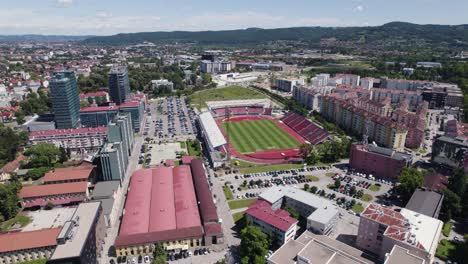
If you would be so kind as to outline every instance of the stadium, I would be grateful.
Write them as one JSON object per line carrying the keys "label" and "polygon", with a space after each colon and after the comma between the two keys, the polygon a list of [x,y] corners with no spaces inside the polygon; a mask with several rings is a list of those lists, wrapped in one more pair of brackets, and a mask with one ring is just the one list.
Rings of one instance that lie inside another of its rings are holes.
{"label": "stadium", "polygon": [[328,133],[322,128],[313,122],[293,112],[289,112],[277,118],[273,117],[270,99],[254,99],[252,100],[238,100],[207,102],[208,111],[199,115],[199,123],[205,143],[205,147],[209,150],[211,160],[214,167],[220,167],[226,161],[225,157],[229,155],[234,158],[256,163],[276,164],[300,161],[302,158],[300,154],[300,145],[307,143],[317,145],[328,138]]}

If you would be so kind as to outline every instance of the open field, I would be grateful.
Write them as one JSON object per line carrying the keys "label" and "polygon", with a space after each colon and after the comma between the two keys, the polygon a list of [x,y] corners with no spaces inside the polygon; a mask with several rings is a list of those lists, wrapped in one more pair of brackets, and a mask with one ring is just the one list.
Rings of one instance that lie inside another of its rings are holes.
{"label": "open field", "polygon": [[226,199],[226,200],[230,200],[234,199],[234,197],[232,193],[232,192],[228,186],[223,186],[223,191],[225,195]]}
{"label": "open field", "polygon": [[31,220],[28,216],[20,214],[17,215],[17,216],[9,220],[2,223],[1,226],[1,230],[5,231],[10,230],[17,222],[21,228],[27,225],[31,222]]}
{"label": "open field", "polygon": [[283,130],[271,120],[258,120],[254,121],[228,122],[223,122],[222,125],[223,129],[228,133],[230,142],[236,150],[243,154],[253,153],[259,151],[281,149],[287,149],[298,148],[300,144],[290,135]]}
{"label": "open field", "polygon": [[252,173],[257,173],[274,171],[285,170],[293,169],[304,168],[303,164],[276,164],[274,165],[264,165],[266,166],[257,165],[252,167],[244,168],[240,168],[239,170],[240,172],[245,174]]}
{"label": "open field", "polygon": [[258,198],[254,198],[250,199],[236,200],[228,202],[229,207],[231,210],[236,209],[248,207],[250,204],[254,203],[257,199]]}
{"label": "open field", "polygon": [[261,99],[266,98],[266,96],[258,92],[244,87],[238,86],[223,87],[225,88],[203,90],[193,94],[188,97],[190,104],[200,109],[203,107],[206,107],[206,102],[209,101],[237,100],[244,99]]}

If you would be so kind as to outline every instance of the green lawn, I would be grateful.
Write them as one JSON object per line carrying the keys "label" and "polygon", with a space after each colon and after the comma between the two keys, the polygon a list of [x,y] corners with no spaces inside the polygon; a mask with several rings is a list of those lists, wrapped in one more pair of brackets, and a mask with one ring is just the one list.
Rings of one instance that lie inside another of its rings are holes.
{"label": "green lawn", "polygon": [[453,223],[447,222],[449,223],[445,223],[442,230],[443,235],[447,237],[449,236],[453,225],[451,224]]}
{"label": "green lawn", "polygon": [[239,152],[243,154],[266,150],[299,148],[300,144],[294,138],[284,131],[274,122],[270,120],[259,120],[255,121],[229,122],[223,122],[222,125],[223,129],[229,134],[230,141]]}
{"label": "green lawn", "polygon": [[[200,142],[199,141],[195,139],[194,141],[188,141],[186,145],[187,145],[188,154],[191,156],[194,156],[201,157],[202,155]],[[199,147],[197,148],[194,147],[194,145],[197,145],[197,143]]]}
{"label": "green lawn", "polygon": [[356,213],[361,213],[364,209],[365,208],[361,205],[363,204],[357,203],[352,207],[352,210]]}
{"label": "green lawn", "polygon": [[186,147],[186,142],[183,141],[181,142],[180,143],[181,148],[185,149]]}
{"label": "green lawn", "polygon": [[232,192],[228,186],[223,186],[223,191],[225,195],[226,199],[226,200],[230,200],[234,199],[234,197],[232,193]]}
{"label": "green lawn", "polygon": [[242,99],[261,99],[266,98],[266,96],[258,92],[251,89],[239,86],[231,86],[217,89],[209,89],[200,91],[193,94],[188,97],[190,104],[200,109],[203,107],[206,107],[206,102],[209,101],[239,100]]}
{"label": "green lawn", "polygon": [[22,228],[31,222],[31,219],[27,216],[20,214],[19,213],[16,217],[2,223],[1,226],[1,230],[10,230],[15,223],[19,223]]}
{"label": "green lawn", "polygon": [[38,260],[28,261],[17,263],[20,264],[46,264],[47,260],[48,259],[40,259]]}
{"label": "green lawn", "polygon": [[368,202],[372,200],[373,198],[373,196],[369,194],[364,194],[361,198],[362,201]]}
{"label": "green lawn", "polygon": [[235,223],[236,221],[236,223],[244,217],[245,213],[246,212],[236,212],[238,213],[234,213],[232,216],[234,220]]}
{"label": "green lawn", "polygon": [[248,168],[244,168],[240,169],[241,172],[245,174],[252,173],[256,173],[274,171],[282,170],[295,169],[301,168],[305,167],[301,164],[274,164],[276,165],[257,166]]}
{"label": "green lawn", "polygon": [[319,180],[320,179],[316,176],[311,175],[307,175],[306,177],[305,175],[305,178],[312,181],[313,182],[318,182]]}
{"label": "green lawn", "polygon": [[230,201],[228,203],[230,209],[236,209],[248,207],[248,206],[253,203],[258,199],[254,198],[250,198],[252,199],[244,199],[240,200]]}
{"label": "green lawn", "polygon": [[379,186],[375,184],[371,185],[369,188],[369,190],[372,191],[376,192],[380,190],[380,186]]}
{"label": "green lawn", "polygon": [[332,172],[331,172],[327,172],[325,175],[328,177],[332,177],[336,174]]}

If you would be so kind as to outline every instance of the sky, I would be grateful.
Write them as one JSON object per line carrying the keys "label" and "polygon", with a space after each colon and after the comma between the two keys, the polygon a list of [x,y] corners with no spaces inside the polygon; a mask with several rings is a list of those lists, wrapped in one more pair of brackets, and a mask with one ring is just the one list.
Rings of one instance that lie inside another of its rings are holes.
{"label": "sky", "polygon": [[401,21],[422,24],[468,24],[468,0],[302,0],[237,0],[233,1],[221,0],[0,0],[0,35],[38,34],[59,35],[110,35],[120,33],[182,30],[189,31],[240,29],[252,27],[269,28],[279,28],[301,26],[374,26],[393,21]]}

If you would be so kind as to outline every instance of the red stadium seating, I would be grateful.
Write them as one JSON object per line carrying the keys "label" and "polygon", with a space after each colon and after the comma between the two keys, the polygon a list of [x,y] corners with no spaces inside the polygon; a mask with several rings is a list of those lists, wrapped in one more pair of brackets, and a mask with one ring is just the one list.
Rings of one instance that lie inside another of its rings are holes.
{"label": "red stadium seating", "polygon": [[313,145],[319,144],[323,141],[328,137],[328,133],[317,125],[311,121],[294,112],[288,112],[282,119],[283,122],[308,141]]}

